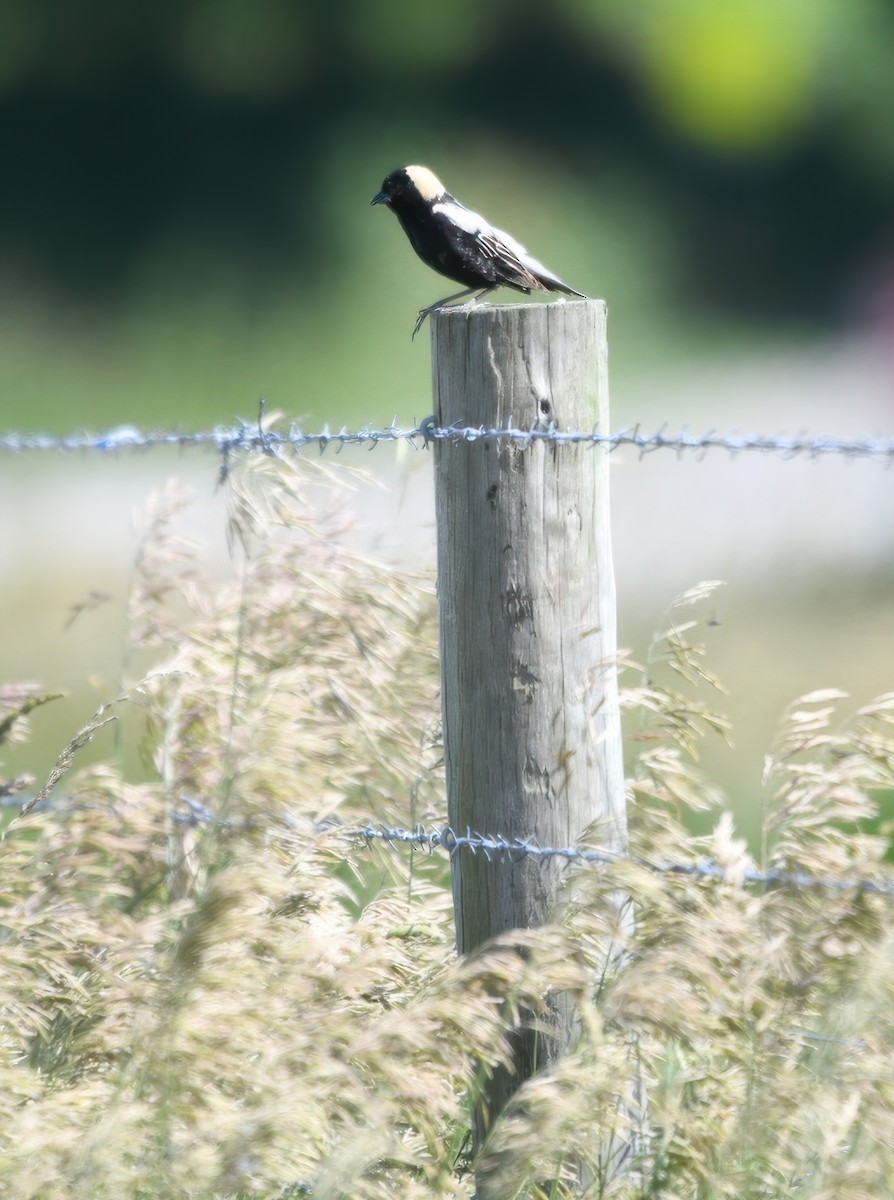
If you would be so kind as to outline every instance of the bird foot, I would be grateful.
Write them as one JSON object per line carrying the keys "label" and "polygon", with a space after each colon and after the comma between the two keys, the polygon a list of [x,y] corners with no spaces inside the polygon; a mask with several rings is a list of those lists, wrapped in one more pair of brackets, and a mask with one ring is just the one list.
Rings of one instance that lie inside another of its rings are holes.
{"label": "bird foot", "polygon": [[413,340],[430,314],[449,307],[455,309],[467,309],[475,307],[484,295],[488,294],[494,288],[488,287],[478,292],[463,304],[451,303],[467,293],[460,293],[456,296],[452,296],[419,310],[418,316],[411,337],[411,341]]}
{"label": "bird foot", "polygon": [[411,335],[411,341],[415,339],[416,334],[420,331],[427,317],[440,306],[437,305],[425,308],[420,310]]}

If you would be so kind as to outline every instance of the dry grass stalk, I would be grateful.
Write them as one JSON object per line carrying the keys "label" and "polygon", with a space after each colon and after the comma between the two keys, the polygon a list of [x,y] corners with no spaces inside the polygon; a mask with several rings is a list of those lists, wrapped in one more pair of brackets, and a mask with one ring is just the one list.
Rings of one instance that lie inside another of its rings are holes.
{"label": "dry grass stalk", "polygon": [[[740,883],[751,858],[720,809],[713,835],[694,842],[684,831],[685,814],[720,802],[693,762],[698,739],[724,722],[678,683],[712,682],[676,615],[644,682],[626,695],[639,752],[630,778],[632,850],[646,861],[672,861],[709,855],[728,868],[724,883],[660,876],[633,861],[580,872],[562,925],[510,938],[463,962],[456,962],[445,861],[351,841],[343,828],[373,820],[404,825],[441,819],[442,785],[430,736],[436,710],[434,603],[422,583],[346,549],[336,522],[318,519],[322,474],[275,460],[259,460],[230,482],[232,534],[242,553],[236,581],[212,580],[176,531],[177,495],[162,499],[140,565],[131,621],[138,646],[154,645],[159,662],[130,695],[148,715],[146,750],[156,781],[135,786],[109,766],[67,775],[64,803],[13,820],[0,847],[4,954],[0,986],[0,1177],[9,1200],[322,1197],[360,1200],[471,1195],[465,1137],[480,1076],[506,1055],[506,1034],[520,1010],[540,1010],[550,988],[574,993],[582,1016],[579,1042],[556,1069],[526,1082],[492,1132],[484,1166],[509,1198],[539,1196],[536,1179],[554,1179],[556,1196],[574,1191],[571,1163],[590,1162],[594,1196],[727,1199],[782,1197],[847,1200],[890,1192],[894,1158],[890,1128],[894,1066],[894,961],[888,900],[854,891],[753,890]],[[787,714],[767,767],[763,866],[872,877],[888,845],[873,823],[894,769],[894,699],[886,697],[844,721],[841,696],[810,696]],[[643,1158],[628,1175],[609,1185],[598,1153],[607,1132],[637,1118],[638,1079],[646,1080],[649,1102],[637,1135]],[[635,897],[638,921],[617,974],[596,979],[607,937],[623,937],[612,898],[621,890]],[[689,613],[703,594],[683,597]]]}

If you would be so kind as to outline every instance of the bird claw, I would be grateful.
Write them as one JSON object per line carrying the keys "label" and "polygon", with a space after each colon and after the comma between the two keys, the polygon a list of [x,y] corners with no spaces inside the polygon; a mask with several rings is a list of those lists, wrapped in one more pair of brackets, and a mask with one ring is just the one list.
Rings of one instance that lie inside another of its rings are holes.
{"label": "bird claw", "polygon": [[456,309],[463,309],[474,307],[481,299],[485,295],[492,291],[495,285],[491,285],[479,291],[464,304],[453,303],[475,289],[471,288],[445,298],[431,305],[419,310],[419,314],[411,336],[411,341],[413,340],[430,314],[447,308]]}
{"label": "bird claw", "polygon": [[433,310],[432,306],[420,310],[411,335],[411,341],[415,339],[416,334],[420,331],[426,319]]}

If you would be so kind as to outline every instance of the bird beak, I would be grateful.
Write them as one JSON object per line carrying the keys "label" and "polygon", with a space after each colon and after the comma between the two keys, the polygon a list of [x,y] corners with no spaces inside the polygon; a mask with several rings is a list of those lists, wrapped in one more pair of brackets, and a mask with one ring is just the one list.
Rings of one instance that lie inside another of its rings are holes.
{"label": "bird beak", "polygon": [[389,204],[389,197],[384,191],[380,191],[371,200],[371,205],[385,204]]}

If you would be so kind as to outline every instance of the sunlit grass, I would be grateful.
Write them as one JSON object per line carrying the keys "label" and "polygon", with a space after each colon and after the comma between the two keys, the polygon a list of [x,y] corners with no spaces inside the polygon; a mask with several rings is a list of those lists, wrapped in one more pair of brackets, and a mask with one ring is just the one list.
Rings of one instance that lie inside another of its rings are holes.
{"label": "sunlit grass", "polygon": [[[156,501],[132,581],[126,642],[154,656],[148,676],[135,670],[104,719],[135,707],[145,718],[146,780],[129,783],[113,762],[65,771],[45,807],[13,820],[1,842],[4,961],[0,985],[0,1171],[10,1200],[163,1199],[175,1193],[266,1200],[307,1193],[360,1200],[471,1196],[473,1167],[501,1195],[542,1200],[544,1178],[555,1197],[573,1196],[579,1171],[616,1200],[695,1194],[706,1200],[797,1194],[805,1200],[881,1194],[893,1168],[889,1123],[894,985],[888,898],[855,890],[753,889],[740,882],[753,860],[695,753],[724,705],[702,648],[716,597],[701,586],[672,608],[639,673],[625,672],[631,861],[581,871],[550,928],[511,933],[463,961],[455,959],[446,861],[346,836],[359,823],[440,825],[445,801],[437,700],[436,611],[430,581],[353,550],[345,540],[343,492],[305,463],[255,459],[230,480],[226,495],[237,569],[224,581],[182,531],[182,497],[172,488]],[[851,878],[878,878],[887,840],[875,827],[878,791],[894,780],[894,698],[853,706],[830,690],[789,705],[768,748],[760,858],[766,868]],[[466,1134],[480,1081],[510,1054],[506,1036],[532,1013],[548,1023],[550,988],[572,994],[581,1020],[567,1055],[520,1087],[473,1163]],[[712,882],[651,871],[646,863],[702,862],[709,856],[728,876]],[[634,898],[636,923],[618,927],[618,893]],[[0,693],[5,735],[22,694]],[[693,813],[708,821],[708,835],[694,840],[684,826]],[[631,1151],[620,1171],[610,1167],[612,1145]]]}

